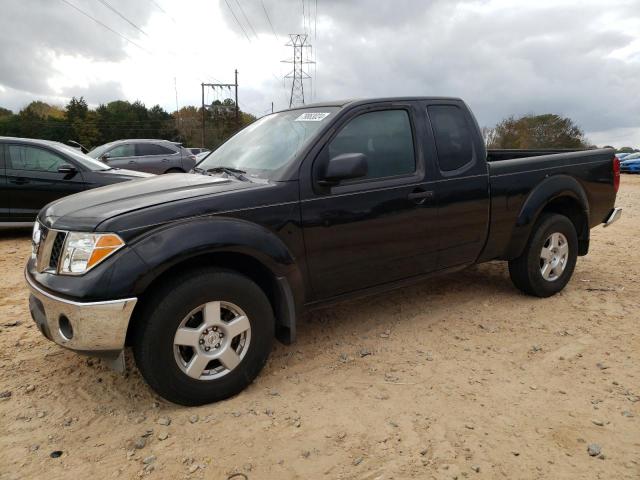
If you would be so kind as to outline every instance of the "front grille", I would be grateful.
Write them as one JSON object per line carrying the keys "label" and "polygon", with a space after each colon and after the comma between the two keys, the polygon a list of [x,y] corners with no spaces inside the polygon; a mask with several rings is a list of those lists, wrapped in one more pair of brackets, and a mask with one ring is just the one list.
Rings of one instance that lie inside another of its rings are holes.
{"label": "front grille", "polygon": [[64,232],[52,232],[56,233],[56,237],[52,244],[49,264],[49,268],[53,269],[57,269],[64,242],[65,236]]}
{"label": "front grille", "polygon": [[56,230],[52,230],[42,226],[41,231],[40,241],[37,247],[36,264],[36,270],[39,272],[55,272],[61,255],[66,233]]}

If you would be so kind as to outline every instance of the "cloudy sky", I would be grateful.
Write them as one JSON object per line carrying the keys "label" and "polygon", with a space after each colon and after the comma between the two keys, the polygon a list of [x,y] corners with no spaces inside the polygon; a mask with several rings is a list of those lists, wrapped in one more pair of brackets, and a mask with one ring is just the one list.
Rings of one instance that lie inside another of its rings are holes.
{"label": "cloudy sky", "polygon": [[[572,117],[596,144],[640,145],[640,0],[316,0],[79,0],[1,0],[0,31],[0,105],[16,111],[35,98],[63,105],[71,95],[83,96],[93,105],[117,99],[140,100],[149,105],[159,104],[172,112],[177,105],[200,104],[200,82],[233,82],[233,69],[239,69],[240,107],[257,115],[270,111],[272,100],[277,110],[288,106],[288,84],[281,80],[290,67],[280,61],[291,56],[291,48],[284,46],[290,33],[308,33],[316,64],[308,68],[314,83],[305,85],[307,101],[398,95],[442,95],[463,97],[473,109],[481,125],[492,126],[507,115],[552,112]],[[228,96],[209,91],[207,101]]]}

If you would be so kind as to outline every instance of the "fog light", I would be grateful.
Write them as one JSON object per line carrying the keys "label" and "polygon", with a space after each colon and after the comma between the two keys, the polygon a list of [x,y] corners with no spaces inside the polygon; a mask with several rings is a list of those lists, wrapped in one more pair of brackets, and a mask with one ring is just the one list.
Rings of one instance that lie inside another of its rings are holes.
{"label": "fog light", "polygon": [[73,328],[69,320],[65,315],[61,315],[59,319],[59,332],[63,339],[67,340],[71,340],[73,337]]}

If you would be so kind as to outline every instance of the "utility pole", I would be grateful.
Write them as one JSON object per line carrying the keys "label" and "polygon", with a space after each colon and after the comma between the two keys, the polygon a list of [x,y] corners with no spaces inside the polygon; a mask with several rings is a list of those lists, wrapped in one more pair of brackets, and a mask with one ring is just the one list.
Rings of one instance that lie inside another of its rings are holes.
{"label": "utility pole", "polygon": [[205,112],[204,97],[205,99],[204,90],[204,83],[201,83],[202,93],[202,128],[201,143],[201,147],[205,148]]}
{"label": "utility pole", "polygon": [[293,70],[285,76],[285,79],[292,79],[289,108],[305,104],[304,89],[304,81],[312,78],[305,70],[305,65],[316,63],[308,59],[308,53],[311,45],[307,43],[308,34],[289,34],[290,40],[286,45],[293,47],[293,58],[289,60],[283,60],[284,63],[293,63]]}
{"label": "utility pole", "polygon": [[238,94],[238,71],[239,70],[235,69],[235,110],[236,128],[240,128],[239,115]]}
{"label": "utility pole", "polygon": [[201,136],[202,140],[202,147],[206,146],[205,145],[205,121],[206,117],[205,112],[205,87],[209,87],[214,89],[219,88],[227,88],[229,89],[234,88],[235,92],[235,119],[237,128],[241,127],[240,126],[238,98],[238,71],[236,68],[235,72],[235,81],[233,84],[213,83],[201,83],[202,95],[202,132]]}

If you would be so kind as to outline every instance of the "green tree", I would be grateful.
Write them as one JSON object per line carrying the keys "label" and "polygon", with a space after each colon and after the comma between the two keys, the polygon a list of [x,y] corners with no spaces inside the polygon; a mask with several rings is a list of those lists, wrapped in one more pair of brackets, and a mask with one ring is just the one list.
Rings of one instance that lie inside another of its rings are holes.
{"label": "green tree", "polygon": [[638,151],[638,150],[631,147],[623,147],[618,150],[618,153],[633,153]]}
{"label": "green tree", "polygon": [[72,122],[76,120],[82,120],[86,119],[89,109],[88,105],[82,96],[79,98],[73,97],[66,106],[65,111],[65,116],[68,121]]}
{"label": "green tree", "polygon": [[588,142],[583,132],[570,118],[552,114],[535,115],[530,114],[517,118],[512,116],[502,121],[485,133],[489,148],[517,149],[560,148],[588,148]]}
{"label": "green tree", "polygon": [[64,140],[74,140],[88,148],[96,146],[99,138],[99,131],[95,123],[96,119],[95,113],[90,111],[87,103],[82,96],[79,98],[73,97],[66,106],[65,111],[65,116],[69,129],[69,138]]}
{"label": "green tree", "polygon": [[[179,112],[169,113],[158,105],[147,108],[141,101],[131,102],[119,100],[100,105],[95,110],[91,109],[83,97],[72,97],[64,109],[39,101],[31,102],[16,115],[7,109],[0,108],[0,135],[48,139],[65,143],[69,140],[74,140],[90,148],[115,140],[131,138],[155,138],[180,141],[187,146],[199,146],[202,142],[202,109],[194,106],[185,106]],[[227,99],[222,102],[216,102],[205,110],[206,124],[205,147],[216,148],[239,129],[255,121],[255,116],[239,111],[239,123],[236,119],[234,100]]]}

